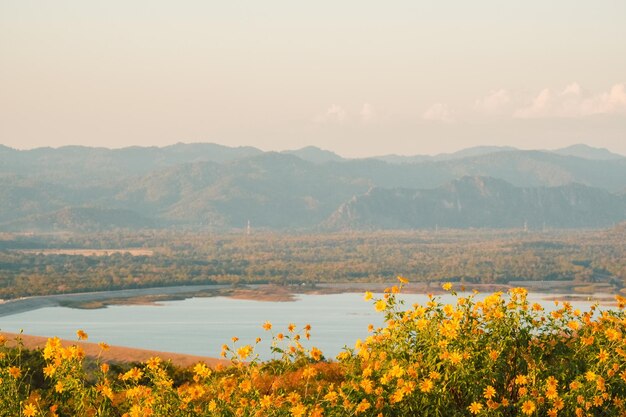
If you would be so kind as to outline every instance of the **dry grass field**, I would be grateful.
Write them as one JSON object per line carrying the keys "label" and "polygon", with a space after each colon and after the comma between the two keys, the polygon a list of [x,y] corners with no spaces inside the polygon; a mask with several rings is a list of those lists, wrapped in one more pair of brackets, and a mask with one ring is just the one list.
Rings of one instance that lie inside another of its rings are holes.
{"label": "dry grass field", "polygon": [[[62,340],[62,346],[81,345],[87,357],[98,358],[109,363],[138,362],[144,362],[153,357],[158,357],[166,361],[171,361],[175,366],[186,367],[202,362],[209,366],[214,367],[219,364],[228,365],[230,361],[215,358],[157,351],[132,348],[117,346],[111,346],[103,350],[99,344],[90,342]],[[24,347],[31,349],[45,348],[47,337],[2,332],[0,335],[5,337],[9,346],[15,345],[18,337],[22,339]]]}

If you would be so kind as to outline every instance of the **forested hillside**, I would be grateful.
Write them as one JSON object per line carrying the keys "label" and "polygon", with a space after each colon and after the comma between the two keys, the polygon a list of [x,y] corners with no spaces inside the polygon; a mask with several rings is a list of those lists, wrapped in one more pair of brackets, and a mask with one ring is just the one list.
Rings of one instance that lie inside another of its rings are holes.
{"label": "forested hillside", "polygon": [[[116,229],[168,228],[224,231],[246,227],[249,221],[253,227],[280,230],[305,230],[359,228],[431,229],[438,227],[469,228],[506,228],[523,226],[562,228],[601,227],[625,220],[626,158],[604,150],[580,146],[557,151],[523,151],[509,148],[481,147],[444,155],[404,157],[385,156],[365,159],[345,159],[331,152],[312,147],[286,152],[264,152],[255,148],[232,148],[211,144],[179,144],[167,147],[110,149],[81,147],[43,148],[26,151],[0,147],[0,231],[94,231]],[[446,218],[445,210],[457,210],[454,219]]]}

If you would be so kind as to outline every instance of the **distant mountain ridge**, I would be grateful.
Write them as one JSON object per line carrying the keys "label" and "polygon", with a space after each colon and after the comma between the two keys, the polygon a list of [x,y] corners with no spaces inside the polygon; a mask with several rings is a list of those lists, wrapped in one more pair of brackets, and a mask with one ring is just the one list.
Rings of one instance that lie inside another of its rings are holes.
{"label": "distant mountain ridge", "polygon": [[557,149],[552,152],[562,155],[569,156],[575,156],[581,158],[600,160],[611,160],[624,158],[624,156],[611,152],[604,148],[596,148],[583,144],[576,144],[565,148]]}
{"label": "distant mountain ridge", "polygon": [[[555,151],[527,151],[498,147],[479,147],[432,157],[420,157],[346,159],[332,152],[313,147],[281,152],[266,152],[250,147],[233,148],[212,144],[177,144],[166,147],[110,149],[74,146],[55,149],[45,147],[23,152],[0,145],[0,230],[100,230],[108,228],[200,228],[222,230],[245,227],[249,220],[254,227],[274,229],[301,229],[361,227],[381,228],[444,227],[518,227],[520,220],[516,207],[525,204],[532,214],[537,211],[535,197],[544,205],[542,215],[551,227],[598,227],[625,219],[622,203],[626,186],[626,158],[601,149],[580,145]],[[479,209],[457,213],[455,219],[426,221],[425,206],[438,208],[434,195],[445,195],[447,187],[456,187],[459,196],[466,196]],[[492,193],[489,199],[479,196],[479,188],[464,178],[479,178]],[[566,204],[568,197],[587,202],[585,212]],[[406,205],[414,207],[400,216],[394,205]],[[351,220],[341,216],[341,209],[359,215]],[[563,223],[547,215],[562,210]],[[518,201],[510,209],[502,210],[512,201]],[[584,212],[587,220],[575,217]],[[415,219],[400,219],[413,214]],[[525,220],[532,223],[538,215]]]}
{"label": "distant mountain ridge", "polygon": [[626,215],[626,198],[609,193],[604,190],[575,184],[553,187],[516,187],[504,181],[486,177],[464,177],[437,188],[426,190],[373,188],[363,195],[356,197],[345,203],[325,222],[325,226],[332,229],[419,229],[440,227],[445,228],[530,228],[534,229],[553,228],[606,227],[623,221]]}

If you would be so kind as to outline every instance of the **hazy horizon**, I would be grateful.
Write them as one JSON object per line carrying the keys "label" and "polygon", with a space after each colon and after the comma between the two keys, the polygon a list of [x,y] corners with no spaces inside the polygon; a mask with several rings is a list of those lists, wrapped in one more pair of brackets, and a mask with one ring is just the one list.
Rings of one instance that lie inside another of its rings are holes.
{"label": "hazy horizon", "polygon": [[478,3],[451,1],[400,1],[389,4],[355,0],[301,4],[282,0],[270,3],[244,2],[221,3],[190,1],[183,4],[159,0],[113,1],[101,3],[66,0],[46,2],[0,0],[0,143],[17,149],[77,145],[117,148],[127,146],[164,146],[180,142],[207,142],[233,146],[252,146],[265,150],[299,149],[310,144],[349,157],[395,154],[408,155],[448,153],[477,145],[511,146],[523,149],[553,149],[581,143],[626,155],[626,27],[626,2],[545,1],[533,0],[519,4],[490,0]]}
{"label": "hazy horizon", "polygon": [[[264,152],[286,152],[299,150],[310,147],[314,147],[323,151],[327,151],[332,152],[344,158],[366,158],[390,155],[407,156],[434,156],[454,153],[474,148],[486,147],[486,148],[498,146],[503,147],[508,145],[501,145],[481,144],[452,150],[448,152],[441,152],[417,154],[386,153],[356,156],[354,157],[342,154],[331,149],[312,145],[307,145],[295,148],[275,149],[264,149],[256,146],[243,144],[239,145],[227,145],[214,142],[177,142],[175,143],[160,145],[139,145],[109,146],[96,146],[76,144],[69,144],[57,146],[47,146],[27,148],[14,147],[8,146],[9,148],[21,151],[27,151],[46,148],[57,149],[67,147],[87,147],[117,150],[140,147],[150,148],[149,147],[165,148],[178,145],[191,145],[206,144],[231,147],[236,148],[254,147]],[[519,150],[526,151],[538,150],[541,151],[554,151],[578,145],[591,146],[585,143],[574,143],[563,147],[553,148],[537,148],[511,147]],[[607,150],[612,153],[626,157],[625,155],[607,148],[601,147],[595,147],[593,148]],[[1,142],[0,146],[7,146]]]}

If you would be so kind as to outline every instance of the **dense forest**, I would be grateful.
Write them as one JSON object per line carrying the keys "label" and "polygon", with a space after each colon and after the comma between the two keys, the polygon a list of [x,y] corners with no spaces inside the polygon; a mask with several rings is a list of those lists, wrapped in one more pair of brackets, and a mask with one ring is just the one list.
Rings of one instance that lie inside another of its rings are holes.
{"label": "dense forest", "polygon": [[[224,283],[233,284],[259,283],[302,284],[349,282],[386,282],[400,274],[411,278],[412,282],[435,282],[446,281],[472,283],[503,284],[543,280],[554,281],[571,281],[582,286],[600,282],[618,292],[626,280],[626,224],[603,230],[525,232],[521,230],[496,231],[492,230],[455,231],[449,230],[404,232],[365,232],[322,234],[287,234],[264,232],[221,234],[163,231],[118,231],[94,234],[23,235],[0,234],[0,298],[8,299],[22,296],[194,284]],[[80,249],[123,249],[105,256],[77,251]],[[132,255],[131,249],[145,249]]]}

